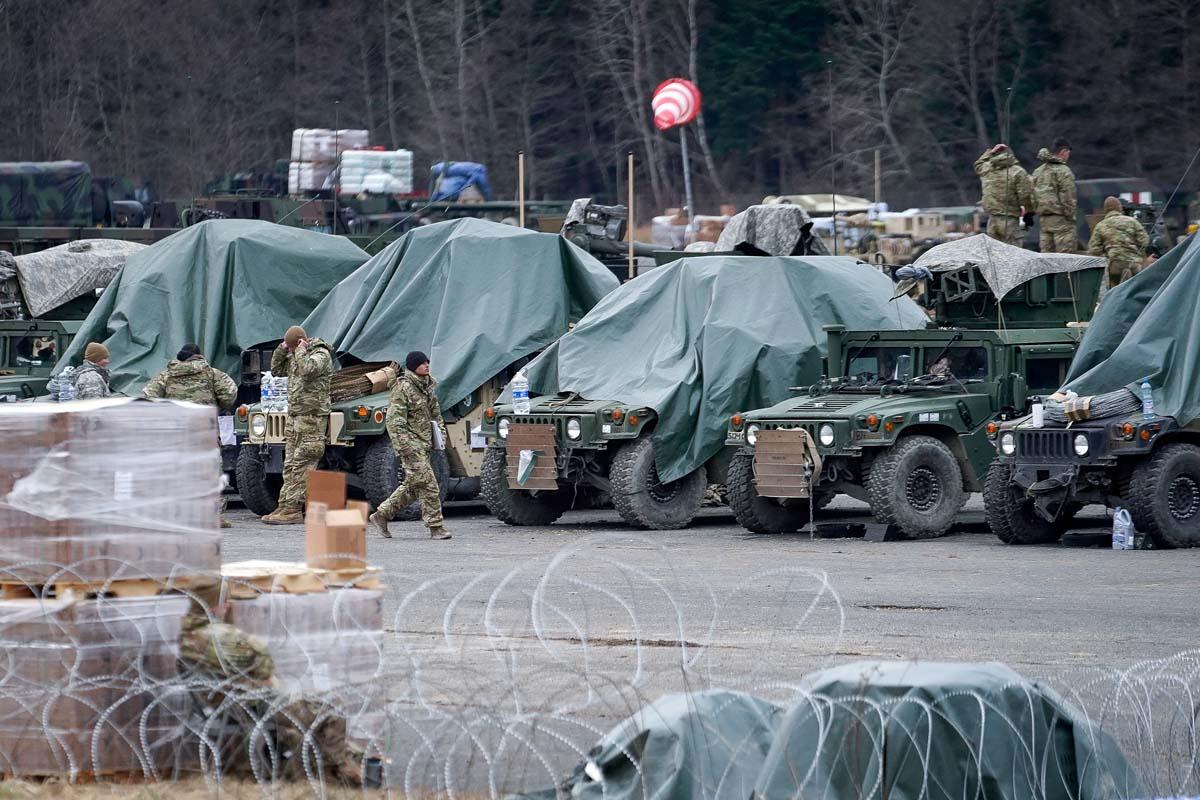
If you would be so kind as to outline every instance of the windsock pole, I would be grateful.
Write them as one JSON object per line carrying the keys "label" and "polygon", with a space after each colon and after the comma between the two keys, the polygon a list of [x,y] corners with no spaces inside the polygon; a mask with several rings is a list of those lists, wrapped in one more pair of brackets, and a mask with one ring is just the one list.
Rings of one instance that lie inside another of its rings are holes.
{"label": "windsock pole", "polygon": [[526,223],[525,210],[525,172],[524,155],[523,150],[518,152],[518,176],[519,226],[524,228]]}
{"label": "windsock pole", "polygon": [[627,192],[628,196],[627,205],[627,222],[626,229],[628,248],[628,279],[632,280],[635,276],[634,245],[634,180],[633,176],[634,166],[634,152],[629,151],[627,157]]}

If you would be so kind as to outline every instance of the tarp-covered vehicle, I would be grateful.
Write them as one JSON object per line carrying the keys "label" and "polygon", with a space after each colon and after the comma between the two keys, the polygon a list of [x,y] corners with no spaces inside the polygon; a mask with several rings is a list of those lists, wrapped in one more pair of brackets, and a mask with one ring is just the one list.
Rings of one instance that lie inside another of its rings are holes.
{"label": "tarp-covered vehicle", "polygon": [[996,422],[1026,413],[1032,398],[1052,392],[1062,382],[1083,331],[1074,324],[1090,319],[1105,264],[1103,259],[1072,255],[1032,253],[981,235],[933,247],[913,267],[929,269],[926,292],[941,328],[919,331],[829,330],[829,379],[773,407],[736,414],[731,419],[728,443],[740,447],[731,465],[728,483],[730,505],[742,527],[761,534],[793,531],[809,522],[813,511],[839,492],[869,503],[876,519],[912,539],[938,536],[949,530],[969,492],[980,491],[994,450],[988,434]]}
{"label": "tarp-covered vehicle", "polygon": [[[626,284],[606,298],[571,331],[527,367],[533,401],[529,415],[516,415],[510,403],[486,411],[483,429],[491,442],[483,466],[483,495],[492,513],[510,525],[547,524],[558,518],[582,487],[608,492],[625,522],[642,527],[666,529],[686,526],[699,510],[708,483],[723,483],[730,450],[725,447],[726,422],[733,411],[770,404],[787,396],[789,387],[821,378],[825,344],[824,325],[839,324],[855,327],[914,329],[927,325],[927,315],[905,296],[893,301],[893,282],[874,268],[846,257],[759,257],[728,255],[681,259]],[[522,454],[532,469],[519,470]]]}
{"label": "tarp-covered vehicle", "polygon": [[[349,390],[334,398],[323,467],[348,472],[351,485],[361,489],[374,506],[384,501],[398,485],[403,475],[385,426],[390,392],[372,391],[363,371],[403,362],[408,351],[420,350],[428,354],[450,440],[434,464],[444,494],[460,500],[477,496],[484,444],[479,432],[483,409],[494,402],[516,363],[521,363],[553,342],[618,284],[616,277],[598,261],[562,237],[478,219],[461,219],[413,229],[342,281],[302,324],[308,333],[330,342],[342,368],[334,377],[335,393],[344,385]],[[283,457],[283,413],[266,411],[255,403],[239,419],[238,482],[249,508],[260,514],[270,513],[277,500]],[[265,349],[254,359],[265,369],[270,360]],[[353,392],[354,380],[360,380],[363,391]],[[405,514],[413,517],[419,509],[412,506]]]}
{"label": "tarp-covered vehicle", "polygon": [[[1135,527],[1161,546],[1200,546],[1200,350],[1200,308],[1196,301],[1196,287],[1200,281],[1200,238],[1191,236],[1137,276],[1107,292],[1079,348],[1060,391],[1046,398],[1042,425],[1036,425],[1032,415],[1001,425],[997,439],[998,456],[988,473],[984,495],[987,524],[1005,543],[1039,543],[1056,541],[1062,533],[1063,523],[1080,505],[1097,503],[1129,509]],[[1142,400],[1142,382],[1150,384],[1150,402]]]}

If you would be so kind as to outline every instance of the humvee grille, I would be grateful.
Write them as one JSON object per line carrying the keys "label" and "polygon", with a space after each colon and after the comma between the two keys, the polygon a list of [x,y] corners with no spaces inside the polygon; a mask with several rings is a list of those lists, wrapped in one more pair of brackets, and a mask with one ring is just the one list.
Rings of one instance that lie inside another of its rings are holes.
{"label": "humvee grille", "polygon": [[809,438],[816,440],[817,432],[817,423],[811,422],[776,421],[774,422],[765,422],[761,424],[762,430],[802,430],[808,434]]}
{"label": "humvee grille", "polygon": [[286,438],[286,427],[287,415],[283,413],[273,412],[267,415],[267,425],[266,440],[269,442],[283,442]]}
{"label": "humvee grille", "polygon": [[1038,431],[1023,430],[1018,432],[1017,449],[1017,456],[1046,459],[1075,459],[1072,440],[1074,433],[1068,430]]}

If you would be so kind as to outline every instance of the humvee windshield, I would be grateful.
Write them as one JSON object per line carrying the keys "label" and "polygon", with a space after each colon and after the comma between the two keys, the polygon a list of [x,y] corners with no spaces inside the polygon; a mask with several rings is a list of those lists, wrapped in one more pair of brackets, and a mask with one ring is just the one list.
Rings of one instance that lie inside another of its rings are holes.
{"label": "humvee windshield", "polygon": [[1065,383],[1066,375],[1072,359],[1068,357],[1058,357],[1056,358],[1027,358],[1025,362],[1025,380],[1030,392],[1036,394],[1048,394],[1054,392]]}
{"label": "humvee windshield", "polygon": [[985,380],[988,376],[988,364],[986,347],[954,347],[947,349],[926,347],[924,351],[922,368],[924,374],[936,376],[951,375],[960,381],[975,380]]}
{"label": "humvee windshield", "polygon": [[899,379],[897,368],[900,357],[911,355],[911,349],[907,347],[874,347],[853,351],[847,369],[847,377],[855,378],[861,381],[892,380]]}
{"label": "humvee windshield", "polygon": [[44,335],[32,335],[20,337],[9,337],[9,343],[12,348],[12,355],[15,359],[14,364],[18,366],[53,366],[57,360],[57,343],[54,335],[48,333]]}

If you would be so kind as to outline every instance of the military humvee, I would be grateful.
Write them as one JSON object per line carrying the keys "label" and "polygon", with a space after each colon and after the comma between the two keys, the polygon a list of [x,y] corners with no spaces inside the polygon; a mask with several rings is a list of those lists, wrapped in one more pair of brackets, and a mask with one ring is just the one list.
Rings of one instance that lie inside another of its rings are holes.
{"label": "military humvee", "polygon": [[[966,264],[934,274],[927,290],[941,328],[922,331],[850,331],[828,327],[828,377],[810,387],[797,387],[798,396],[772,407],[736,414],[731,418],[728,443],[740,447],[729,466],[728,499],[740,525],[758,533],[795,531],[810,521],[812,512],[840,492],[869,503],[878,522],[894,525],[909,538],[935,537],[949,530],[969,492],[979,491],[994,451],[989,436],[997,422],[1024,414],[1032,397],[1049,393],[1060,386],[1084,330],[1077,323],[1090,318],[1099,292],[1103,260],[1090,260],[1091,267],[1072,272],[1041,272],[1003,294],[1000,302],[977,265]],[[1030,252],[1027,259],[1045,259]],[[998,318],[1006,325],[995,330]]]}

